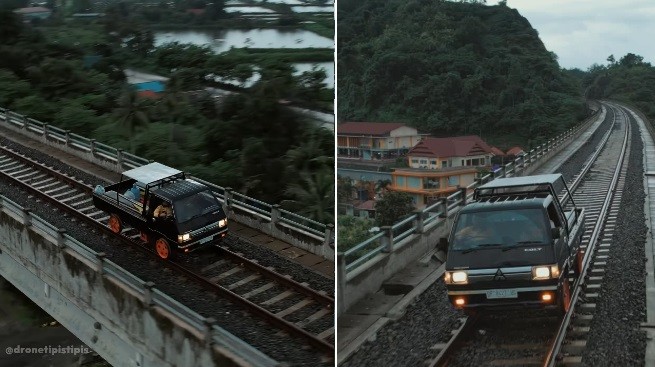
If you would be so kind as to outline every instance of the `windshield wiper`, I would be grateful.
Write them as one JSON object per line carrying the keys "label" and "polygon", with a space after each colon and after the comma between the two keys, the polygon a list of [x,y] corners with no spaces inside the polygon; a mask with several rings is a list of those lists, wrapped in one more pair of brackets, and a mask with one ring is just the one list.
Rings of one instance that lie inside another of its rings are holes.
{"label": "windshield wiper", "polygon": [[487,243],[485,244],[480,244],[475,247],[467,249],[462,251],[462,254],[464,254],[476,251],[481,248],[497,247],[501,247],[505,244],[499,243]]}

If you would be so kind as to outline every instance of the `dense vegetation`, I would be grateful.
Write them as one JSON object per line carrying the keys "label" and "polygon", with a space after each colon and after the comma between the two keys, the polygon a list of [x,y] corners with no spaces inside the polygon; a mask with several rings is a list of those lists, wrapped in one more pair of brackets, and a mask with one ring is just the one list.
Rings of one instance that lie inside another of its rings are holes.
{"label": "dense vegetation", "polygon": [[575,78],[562,72],[553,53],[548,52],[529,22],[515,10],[504,5],[486,6],[478,3],[416,0],[342,0],[338,7],[338,120],[403,122],[437,136],[460,134],[476,134],[501,147],[516,144],[528,147],[573,125],[586,114],[582,91]]}
{"label": "dense vegetation", "polygon": [[[11,12],[0,13],[0,105],[37,119],[162,163],[171,165],[223,186],[227,186],[269,203],[282,203],[285,207],[323,222],[331,221],[334,201],[333,174],[333,133],[308,123],[278,103],[279,99],[302,90],[314,95],[319,94],[321,88],[311,73],[297,77],[292,76],[290,66],[282,62],[261,67],[261,80],[246,91],[222,97],[219,103],[207,93],[189,93],[184,91],[200,89],[205,63],[214,63],[218,74],[224,76],[239,70],[239,65],[211,54],[207,49],[177,45],[154,50],[149,32],[134,28],[133,38],[125,43],[88,25],[85,30],[76,27],[62,28],[49,28],[44,32],[23,23]],[[174,69],[164,96],[157,99],[140,98],[126,83],[123,68],[136,63],[148,63],[169,70]]]}
{"label": "dense vegetation", "polygon": [[590,67],[586,73],[578,71],[571,71],[577,76],[581,78],[586,89],[588,98],[596,99],[607,98],[630,103],[641,110],[651,122],[655,122],[655,68],[649,63],[643,61],[643,57],[632,53],[628,53],[617,61],[612,54],[607,58],[608,64],[604,65],[596,64]]}

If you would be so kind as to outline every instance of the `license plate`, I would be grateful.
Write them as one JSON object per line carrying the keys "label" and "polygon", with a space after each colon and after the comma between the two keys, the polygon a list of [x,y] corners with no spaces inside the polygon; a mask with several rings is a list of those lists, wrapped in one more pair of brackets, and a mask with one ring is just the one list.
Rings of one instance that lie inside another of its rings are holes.
{"label": "license plate", "polygon": [[209,236],[209,237],[204,238],[199,241],[200,244],[203,244],[208,242],[212,240],[213,238],[213,236]]}
{"label": "license plate", "polygon": [[486,291],[486,295],[488,299],[510,298],[516,298],[518,297],[517,290],[515,289],[496,289],[494,290],[490,290]]}

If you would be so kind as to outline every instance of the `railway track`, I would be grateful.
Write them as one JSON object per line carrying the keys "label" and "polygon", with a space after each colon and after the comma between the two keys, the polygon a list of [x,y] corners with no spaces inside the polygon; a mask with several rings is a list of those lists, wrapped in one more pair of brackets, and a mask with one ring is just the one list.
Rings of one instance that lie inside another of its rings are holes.
{"label": "railway track", "polygon": [[[571,307],[564,317],[533,311],[522,311],[507,313],[490,313],[466,318],[458,329],[453,331],[453,335],[449,342],[435,346],[439,353],[435,358],[425,362],[431,366],[460,365],[459,358],[470,364],[474,355],[475,364],[488,366],[535,365],[552,366],[557,365],[576,366],[582,364],[582,357],[603,278],[604,269],[609,255],[618,210],[620,205],[627,164],[625,157],[630,146],[630,123],[626,112],[620,107],[608,105],[614,114],[614,121],[595,152],[570,184],[573,197],[579,207],[585,207],[587,214],[587,227],[583,235],[581,246],[585,251],[583,272],[579,276],[571,274],[569,281],[571,285]],[[493,350],[490,354],[476,355],[476,350]]]}
{"label": "railway track", "polygon": [[[290,278],[226,248],[219,245],[218,250],[196,256],[206,255],[212,262],[201,267],[195,266],[193,261],[166,262],[166,266],[172,267],[178,274],[243,307],[249,312],[291,335],[300,338],[329,359],[334,355],[334,299],[322,291],[313,290],[308,284],[297,282]],[[141,240],[138,231],[126,226],[118,236],[105,225],[110,215],[95,208],[91,200],[92,185],[54,169],[5,147],[0,145],[0,177],[20,187],[33,196],[38,203],[54,207],[79,225],[119,239],[124,242],[154,254],[154,248]]]}

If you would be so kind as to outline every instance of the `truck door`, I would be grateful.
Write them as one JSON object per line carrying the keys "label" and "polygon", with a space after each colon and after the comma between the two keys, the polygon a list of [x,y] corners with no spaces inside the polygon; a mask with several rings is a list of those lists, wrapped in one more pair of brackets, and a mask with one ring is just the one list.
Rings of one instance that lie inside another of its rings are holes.
{"label": "truck door", "polygon": [[147,215],[153,231],[172,239],[176,238],[176,226],[174,218],[174,210],[171,202],[165,199],[153,195],[150,199],[148,205]]}
{"label": "truck door", "polygon": [[559,238],[554,240],[555,246],[560,248],[556,248],[558,255],[560,259],[569,257],[571,250],[568,246],[568,234],[566,228],[564,224],[564,219],[561,214],[557,209],[552,201],[547,208],[548,218],[550,223],[550,227],[558,230],[559,234]]}

